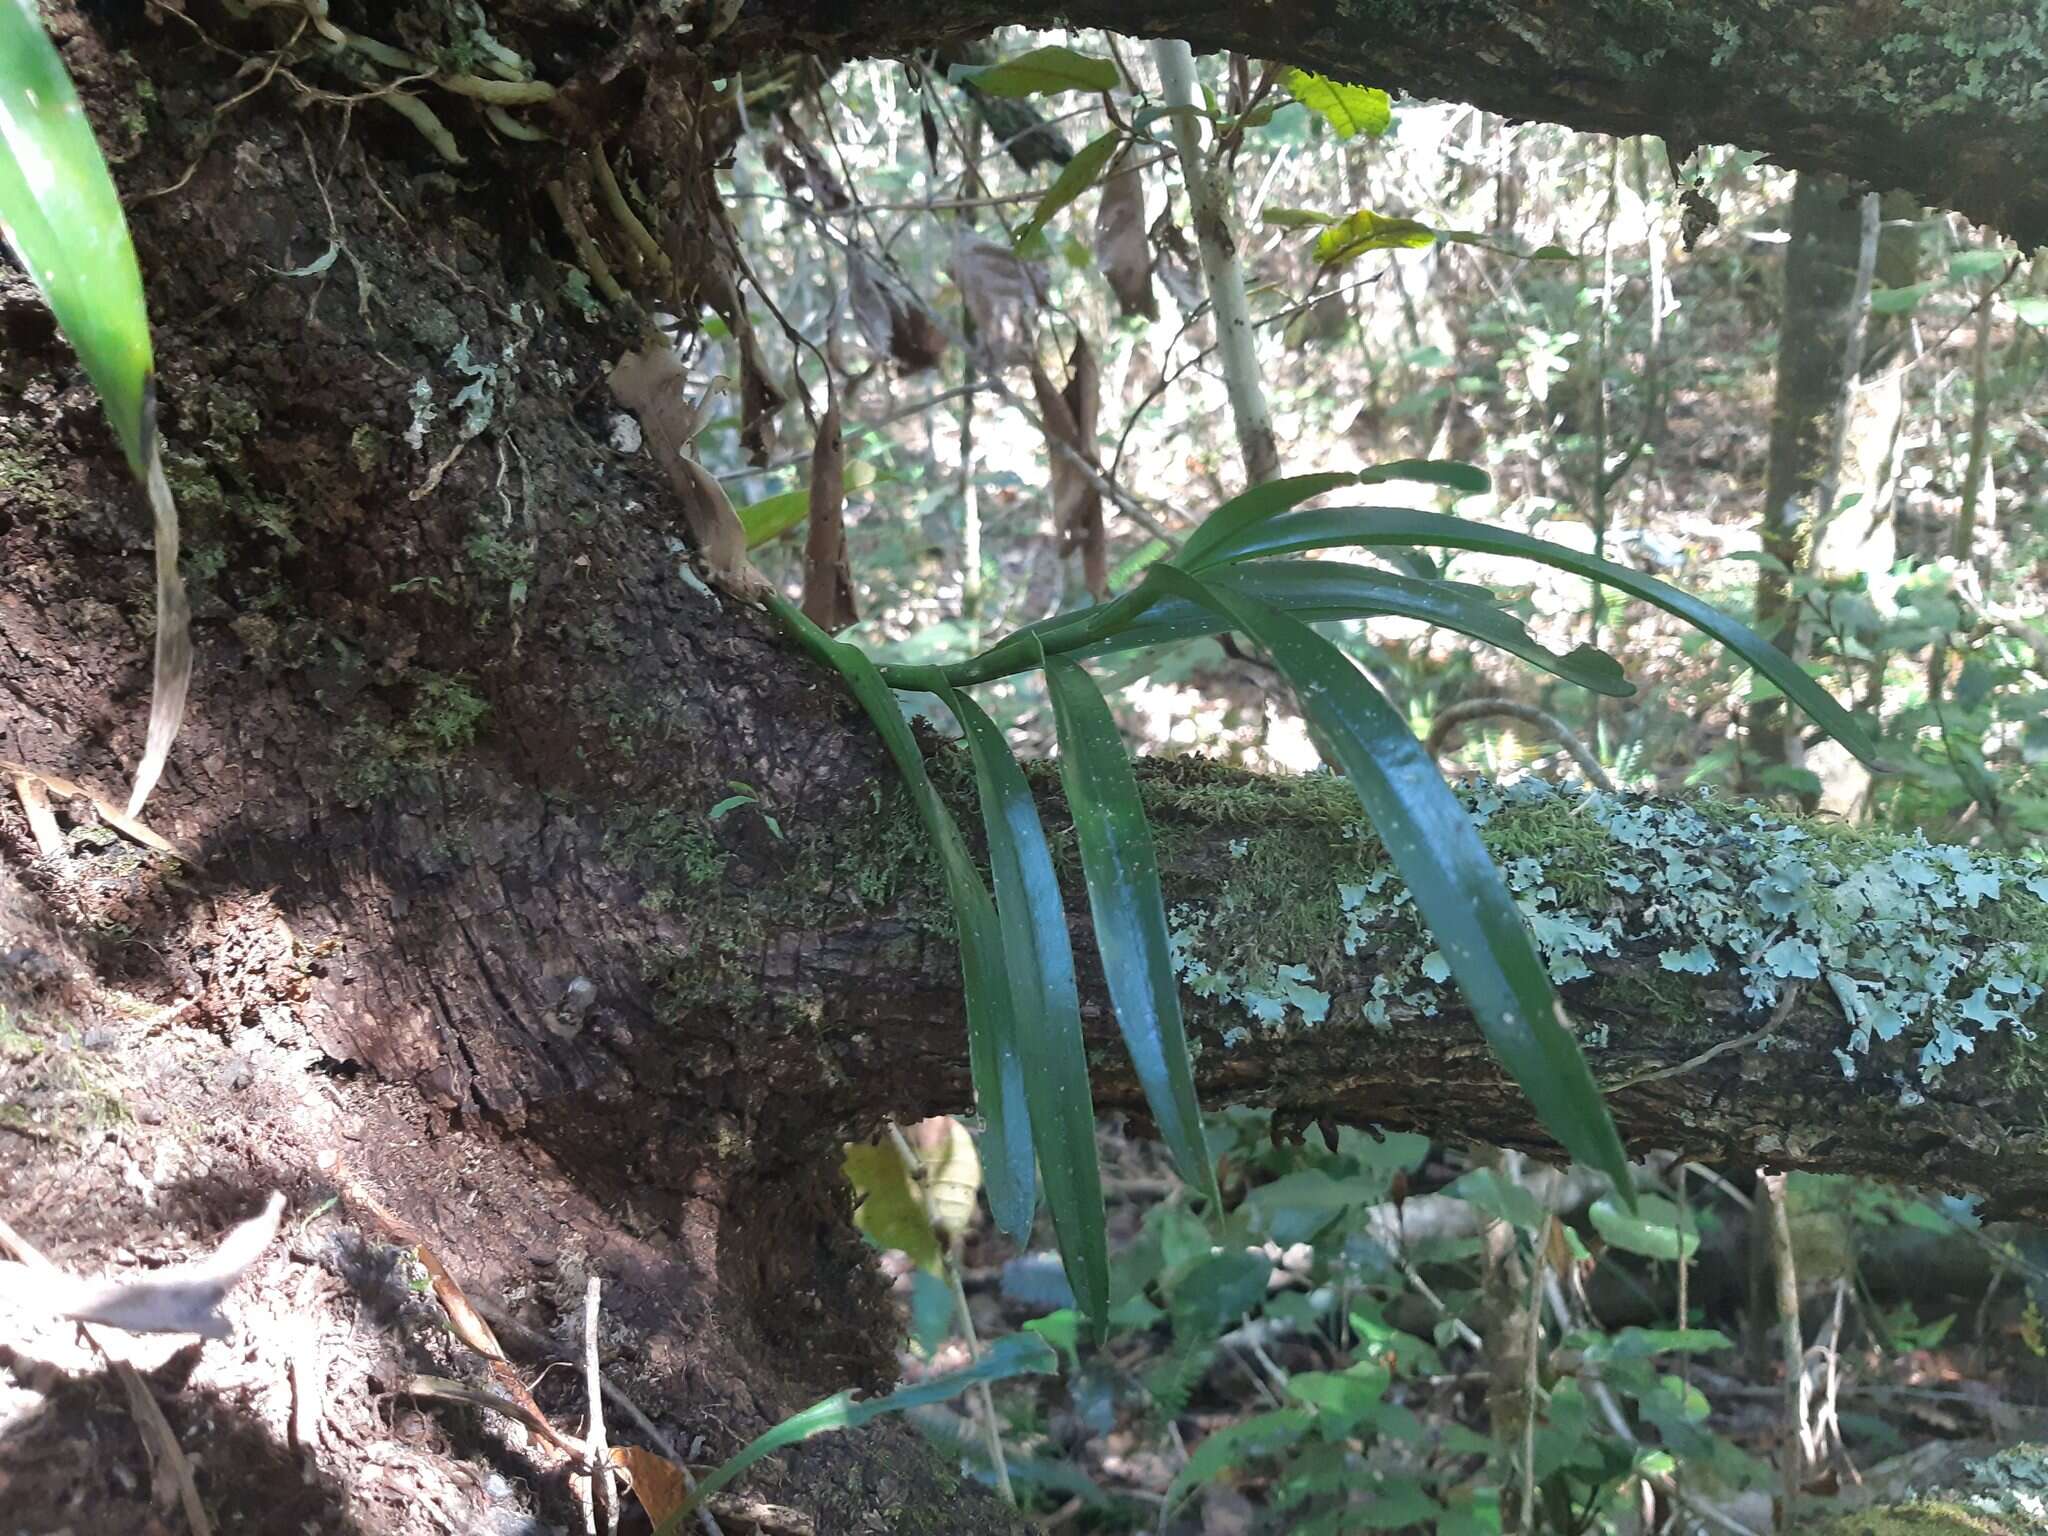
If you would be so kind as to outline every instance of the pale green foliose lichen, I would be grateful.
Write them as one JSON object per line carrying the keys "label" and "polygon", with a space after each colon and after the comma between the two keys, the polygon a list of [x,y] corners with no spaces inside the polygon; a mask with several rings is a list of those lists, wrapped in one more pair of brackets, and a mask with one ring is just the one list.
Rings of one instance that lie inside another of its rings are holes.
{"label": "pale green foliose lichen", "polygon": [[[1733,980],[1759,1027],[1792,988],[1824,988],[1840,1008],[1844,1031],[1834,1053],[1852,1079],[1876,1042],[1908,1041],[1920,1082],[1896,1080],[1907,1105],[1985,1037],[2003,1031],[2031,1041],[2029,1020],[2048,983],[2048,878],[2039,866],[1926,839],[1797,823],[1762,808],[1696,805],[1556,787],[1528,778],[1506,787],[1473,780],[1459,794],[1483,832],[1553,979],[1561,984],[1592,977],[1603,962],[1652,963],[1681,987],[1695,976]],[[1408,891],[1383,863],[1363,879],[1337,881],[1338,946],[1345,956],[1372,955],[1376,974],[1357,1009],[1367,1022],[1386,1028],[1400,1012],[1433,1016],[1452,985],[1448,964],[1416,920]],[[1332,1008],[1311,963],[1246,962],[1233,954],[1212,913],[1182,905],[1172,919],[1175,967],[1196,994],[1234,1002],[1263,1030],[1292,1030],[1321,1023]],[[1487,828],[1504,808],[1570,819],[1573,837],[1528,838],[1526,815]],[[1588,838],[1597,839],[1591,864],[1601,884],[1589,882]],[[1249,1035],[1234,1027],[1226,1044]]]}

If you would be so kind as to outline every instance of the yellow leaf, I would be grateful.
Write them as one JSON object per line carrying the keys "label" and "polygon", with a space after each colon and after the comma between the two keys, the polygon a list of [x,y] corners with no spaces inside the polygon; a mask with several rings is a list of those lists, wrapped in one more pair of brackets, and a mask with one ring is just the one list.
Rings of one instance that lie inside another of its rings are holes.
{"label": "yellow leaf", "polygon": [[844,1169],[860,1200],[854,1214],[855,1226],[883,1249],[902,1249],[918,1266],[934,1274],[941,1272],[943,1256],[941,1246],[909,1171],[892,1143],[873,1145],[850,1143],[844,1145]]}
{"label": "yellow leaf", "polygon": [[1427,247],[1437,239],[1435,230],[1412,219],[1383,217],[1367,209],[1360,209],[1328,227],[1316,240],[1314,251],[1316,261],[1323,266],[1342,265],[1372,250]]}
{"label": "yellow leaf", "polygon": [[981,1168],[971,1134],[955,1119],[941,1115],[914,1127],[911,1138],[924,1165],[927,1194],[933,1223],[949,1237],[962,1237],[973,1222],[981,1181]]}

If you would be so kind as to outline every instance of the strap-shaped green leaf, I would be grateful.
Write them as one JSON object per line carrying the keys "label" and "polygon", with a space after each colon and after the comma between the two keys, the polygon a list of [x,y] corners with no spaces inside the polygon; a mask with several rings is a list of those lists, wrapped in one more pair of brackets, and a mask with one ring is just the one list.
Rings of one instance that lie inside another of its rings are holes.
{"label": "strap-shaped green leaf", "polygon": [[1525,922],[1465,812],[1403,720],[1365,675],[1326,638],[1271,606],[1164,567],[1152,577],[1176,595],[1214,606],[1235,627],[1258,641],[1294,686],[1308,716],[1326,738],[1473,1010],[1489,1045],[1529,1098],[1543,1124],[1575,1158],[1607,1172],[1622,1192],[1632,1190],[1625,1153],[1596,1083],[1570,1030]]}
{"label": "strap-shaped green leaf", "polygon": [[1182,569],[1197,570],[1216,561],[1218,550],[1243,538],[1251,529],[1313,497],[1344,486],[1405,482],[1437,485],[1464,494],[1482,494],[1490,487],[1490,477],[1479,467],[1455,461],[1404,459],[1376,465],[1361,472],[1324,472],[1272,480],[1250,488],[1216,507],[1172,559]]}
{"label": "strap-shaped green leaf", "polygon": [[976,773],[1000,929],[1015,1002],[1018,1047],[1038,1164],[1069,1284],[1098,1341],[1106,1334],[1109,1301],[1107,1237],[1086,1052],[1065,910],[1048,843],[1027,780],[1011,754],[1002,732],[973,701],[948,687],[941,696],[962,726]]}
{"label": "strap-shaped green leaf", "polygon": [[1376,507],[1316,509],[1284,512],[1209,548],[1200,568],[1327,547],[1425,546],[1458,548],[1537,561],[1604,584],[1664,608],[1719,641],[1776,686],[1836,740],[1873,768],[1885,769],[1875,743],[1861,725],[1796,663],[1745,625],[1705,603],[1640,572],[1522,534],[1432,512]]}
{"label": "strap-shaped green leaf", "polygon": [[[1616,698],[1635,693],[1615,659],[1588,645],[1561,656],[1543,646],[1484,589],[1457,583],[1413,578],[1375,568],[1335,561],[1273,560],[1218,567],[1203,576],[1212,584],[1269,604],[1306,623],[1379,616],[1395,616],[1422,620],[1491,644],[1579,686]],[[1127,627],[1083,649],[1061,652],[1080,659],[1213,633],[1231,627],[1215,609],[1170,596],[1155,603]]]}
{"label": "strap-shaped green leaf", "polygon": [[58,323],[88,372],[137,479],[146,477],[150,436],[148,386],[154,365],[140,274],[118,195],[67,72],[29,0],[0,0],[0,226],[24,268],[43,291]]}
{"label": "strap-shaped green leaf", "polygon": [[856,1400],[853,1391],[843,1391],[812,1405],[769,1429],[697,1483],[689,1498],[660,1525],[655,1536],[673,1536],[702,1503],[768,1454],[823,1433],[858,1427],[883,1416],[949,1400],[970,1388],[1028,1374],[1056,1374],[1059,1360],[1052,1346],[1035,1333],[1015,1333],[991,1341],[973,1365],[903,1387],[883,1397]]}
{"label": "strap-shaped green leaf", "polygon": [[851,645],[833,640],[778,593],[766,598],[771,611],[810,653],[842,676],[876,728],[908,790],[938,854],[958,933],[968,1027],[970,1068],[986,1135],[983,1147],[984,1178],[994,1219],[1004,1231],[1021,1238],[1031,1227],[1036,1201],[1029,1112],[1016,1036],[1015,1004],[1006,967],[995,908],[953,817],[932,784],[914,738],[891,691],[865,653]]}
{"label": "strap-shaped green leaf", "polygon": [[1192,534],[1172,560],[1185,569],[1197,569],[1213,557],[1214,552],[1265,520],[1296,507],[1315,496],[1357,483],[1356,472],[1322,472],[1276,479],[1253,486],[1217,506]]}
{"label": "strap-shaped green leaf", "polygon": [[1044,666],[1060,747],[1059,767],[1074,821],[1102,967],[1123,1037],[1159,1130],[1183,1177],[1208,1201],[1211,1213],[1221,1211],[1214,1174],[1204,1143],[1190,1057],[1171,958],[1155,850],[1127,752],[1107,703],[1087,673],[1075,663],[1054,657]]}

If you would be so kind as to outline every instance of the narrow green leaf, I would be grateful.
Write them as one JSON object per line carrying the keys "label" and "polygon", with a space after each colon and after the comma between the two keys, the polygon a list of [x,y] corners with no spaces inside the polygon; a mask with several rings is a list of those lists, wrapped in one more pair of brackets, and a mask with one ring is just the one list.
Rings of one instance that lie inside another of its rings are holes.
{"label": "narrow green leaf", "polygon": [[1433,484],[1467,495],[1485,494],[1491,487],[1490,475],[1482,468],[1465,462],[1416,459],[1404,459],[1371,466],[1357,475],[1357,484],[1369,485],[1391,482],[1409,482]]}
{"label": "narrow green leaf", "polygon": [[1044,667],[1060,745],[1059,767],[1073,816],[1103,970],[1125,1042],[1160,1133],[1185,1180],[1208,1201],[1211,1214],[1221,1211],[1214,1171],[1207,1154],[1169,944],[1155,850],[1125,746],[1105,700],[1086,671],[1070,661],[1050,657]]}
{"label": "narrow green leaf", "polygon": [[1104,93],[1116,89],[1122,78],[1113,60],[1083,54],[1065,47],[1047,45],[984,67],[953,67],[949,77],[957,83],[969,83],[990,96],[1017,97],[1081,90]]}
{"label": "narrow green leaf", "polygon": [[1324,267],[1343,265],[1362,255],[1375,250],[1428,247],[1438,237],[1433,229],[1412,219],[1379,215],[1368,209],[1360,209],[1331,225],[1318,236],[1313,248],[1315,260]]}
{"label": "narrow green leaf", "polygon": [[1014,236],[1015,244],[1020,245],[1042,229],[1052,216],[1072,203],[1097,182],[1123,142],[1120,130],[1113,129],[1088,143],[1072,157],[1037,203],[1030,217]]}
{"label": "narrow green leaf", "polygon": [[1215,557],[1215,552],[1257,525],[1312,498],[1357,482],[1355,472],[1323,472],[1276,479],[1253,486],[1217,506],[1190,536],[1173,560],[1184,569],[1197,569]]}
{"label": "narrow green leaf", "polygon": [[145,479],[153,428],[148,407],[152,352],[141,279],[119,199],[71,81],[30,0],[0,0],[0,214],[0,227],[24,269],[44,292],[56,319],[89,374],[137,479]]}
{"label": "narrow green leaf", "polygon": [[772,541],[804,521],[809,512],[810,493],[808,486],[800,486],[736,509],[750,550]]}
{"label": "narrow green leaf", "polygon": [[1445,514],[1392,507],[1315,509],[1281,513],[1206,551],[1199,569],[1262,557],[1332,547],[1428,546],[1466,549],[1487,554],[1533,560],[1601,583],[1666,609],[1720,642],[1777,687],[1834,738],[1872,768],[1887,772],[1873,739],[1858,722],[1797,664],[1745,625],[1705,603],[1640,572],[1513,531],[1494,528]]}
{"label": "narrow green leaf", "polygon": [[1464,810],[1399,715],[1364,674],[1329,641],[1275,608],[1163,566],[1150,576],[1175,594],[1217,606],[1232,624],[1259,642],[1294,686],[1308,716],[1329,742],[1467,999],[1491,1048],[1528,1097],[1545,1127],[1577,1159],[1607,1172],[1621,1192],[1633,1189],[1623,1146],[1552,987],[1527,926]]}
{"label": "narrow green leaf", "polygon": [[1173,561],[1184,570],[1198,570],[1215,561],[1217,549],[1230,545],[1267,520],[1297,507],[1304,501],[1346,485],[1397,482],[1433,484],[1467,494],[1482,494],[1490,488],[1490,477],[1478,467],[1453,461],[1406,459],[1378,465],[1361,472],[1325,472],[1278,479],[1254,486],[1217,506],[1192,533]]}
{"label": "narrow green leaf", "polygon": [[1070,1287],[1098,1342],[1106,1335],[1110,1298],[1106,1226],[1085,1044],[1064,906],[1046,837],[1031,791],[1000,730],[972,700],[949,688],[940,695],[963,727],[976,775],[1006,963],[1013,989],[1024,1084],[1039,1167]]}
{"label": "narrow green leaf", "polygon": [[952,815],[933,787],[917,745],[891,691],[864,652],[849,644],[834,641],[778,593],[768,594],[768,608],[809,653],[842,676],[880,734],[938,853],[959,940],[968,1028],[971,1076],[987,1134],[983,1149],[984,1177],[992,1213],[1000,1229],[1020,1238],[1030,1229],[1036,1202],[1029,1112],[1016,1036],[1015,1009],[994,905]]}
{"label": "narrow green leaf", "polygon": [[1329,123],[1339,141],[1347,141],[1360,134],[1376,139],[1385,133],[1392,121],[1391,98],[1385,90],[1349,84],[1291,67],[1282,72],[1281,82],[1294,98]]}
{"label": "narrow green leaf", "polygon": [[655,1536],[674,1536],[703,1501],[723,1488],[767,1455],[820,1434],[859,1427],[881,1417],[949,1400],[972,1387],[1025,1375],[1056,1374],[1059,1362],[1051,1345],[1034,1333],[1013,1333],[991,1341],[973,1365],[900,1388],[884,1397],[856,1400],[853,1391],[842,1391],[803,1410],[763,1433],[707,1476],[700,1479],[690,1497],[661,1524]]}
{"label": "narrow green leaf", "polygon": [[[1587,645],[1561,656],[1538,643],[1519,620],[1499,606],[1490,593],[1458,583],[1418,579],[1375,568],[1328,560],[1269,560],[1214,568],[1203,577],[1219,586],[1279,608],[1305,624],[1385,615],[1409,618],[1434,624],[1495,646],[1578,686],[1613,697],[1629,697],[1636,691],[1613,658]],[[1067,653],[1076,660],[1214,633],[1230,626],[1214,608],[1170,596],[1153,604],[1139,619],[1105,639]]]}

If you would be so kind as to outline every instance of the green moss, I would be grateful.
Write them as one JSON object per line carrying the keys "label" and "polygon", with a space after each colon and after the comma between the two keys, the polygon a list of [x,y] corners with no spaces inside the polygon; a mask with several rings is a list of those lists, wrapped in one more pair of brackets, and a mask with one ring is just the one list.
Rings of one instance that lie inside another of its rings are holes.
{"label": "green moss", "polygon": [[648,887],[643,901],[654,910],[672,910],[681,905],[684,890],[702,892],[717,887],[723,879],[728,857],[711,837],[700,816],[657,804],[629,804],[610,812],[602,846],[606,857],[637,872]]}
{"label": "green moss", "polygon": [[337,745],[343,766],[337,787],[346,803],[364,806],[394,793],[412,774],[441,768],[473,745],[490,706],[466,676],[451,676],[416,668],[405,679],[412,690],[412,709],[395,724],[384,724],[362,714],[343,731]]}

